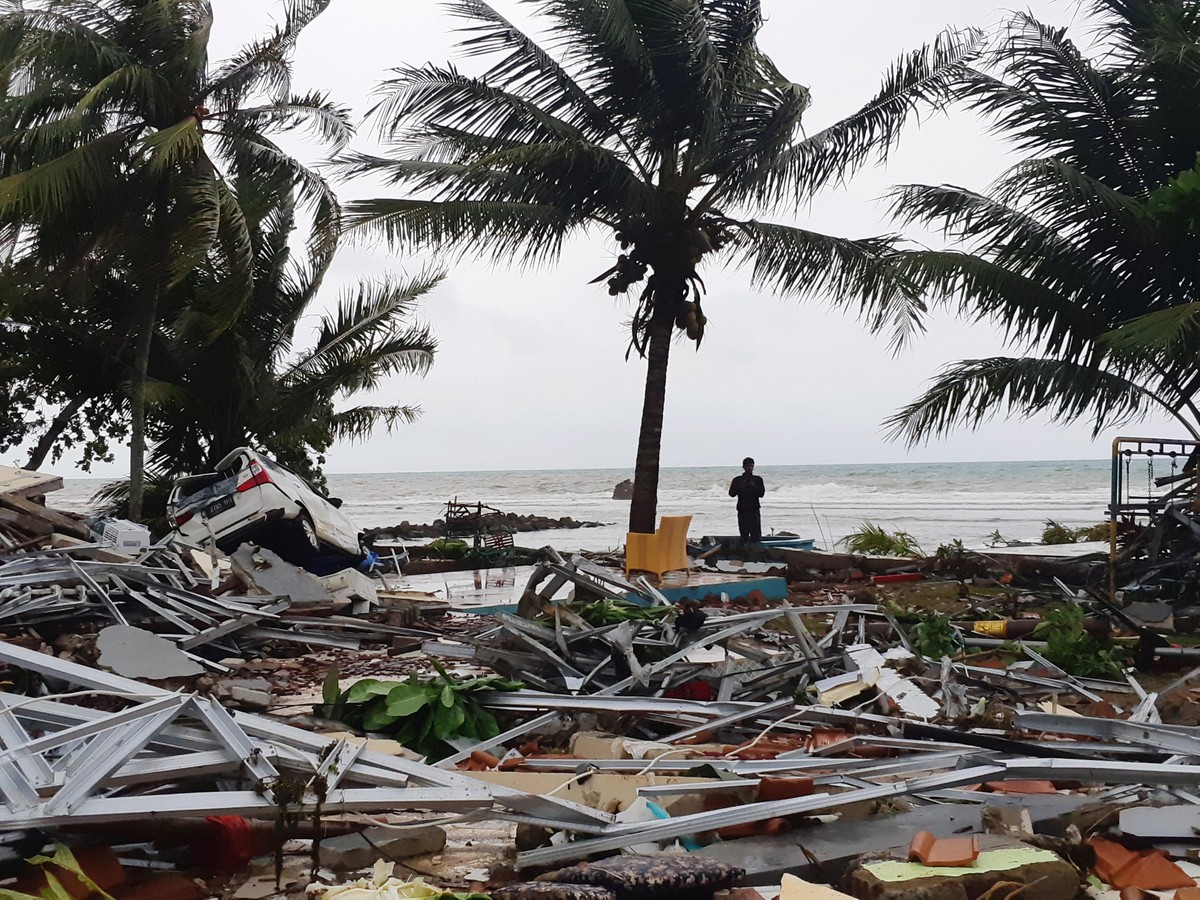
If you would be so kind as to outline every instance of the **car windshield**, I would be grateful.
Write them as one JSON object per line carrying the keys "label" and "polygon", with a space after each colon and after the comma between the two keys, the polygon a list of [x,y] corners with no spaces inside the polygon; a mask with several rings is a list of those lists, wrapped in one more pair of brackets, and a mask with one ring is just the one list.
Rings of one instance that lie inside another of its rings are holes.
{"label": "car windshield", "polygon": [[217,472],[183,478],[176,482],[170,502],[171,507],[191,506],[205,502],[214,497],[229,493],[236,488],[238,473],[248,464],[244,454],[240,454],[237,458]]}

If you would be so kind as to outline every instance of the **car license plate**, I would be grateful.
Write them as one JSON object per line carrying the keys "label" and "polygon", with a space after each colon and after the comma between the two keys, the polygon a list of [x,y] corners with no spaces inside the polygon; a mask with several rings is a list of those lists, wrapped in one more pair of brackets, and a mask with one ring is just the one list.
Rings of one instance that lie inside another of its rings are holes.
{"label": "car license plate", "polygon": [[221,513],[234,507],[235,501],[233,495],[228,495],[218,499],[211,503],[205,508],[204,513],[205,517],[212,517]]}

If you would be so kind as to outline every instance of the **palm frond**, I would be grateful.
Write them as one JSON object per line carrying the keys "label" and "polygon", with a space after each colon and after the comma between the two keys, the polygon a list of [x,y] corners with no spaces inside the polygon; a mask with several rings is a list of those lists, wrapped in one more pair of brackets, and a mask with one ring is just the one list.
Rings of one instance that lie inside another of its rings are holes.
{"label": "palm frond", "polygon": [[[506,142],[527,142],[537,140],[585,139],[584,133],[575,125],[559,118],[534,102],[479,78],[462,75],[454,68],[428,64],[422,67],[401,67],[393,70],[395,77],[384,82],[379,89],[382,98],[368,114],[379,121],[381,137],[391,141],[400,141],[401,146],[421,147],[424,132],[435,127],[468,132]],[[421,122],[423,127],[412,135],[412,122]]]}
{"label": "palm frond", "polygon": [[419,301],[443,280],[445,274],[430,271],[408,281],[389,279],[377,282],[361,282],[354,293],[343,298],[334,316],[323,316],[316,345],[292,365],[283,377],[285,383],[294,384],[351,364],[357,365],[373,354],[378,361],[372,366],[385,375],[400,370],[418,373],[426,371],[431,363],[436,344],[425,327],[409,327],[404,324],[414,311]]}
{"label": "palm frond", "polygon": [[327,95],[314,92],[306,95],[292,97],[284,102],[263,106],[225,110],[215,115],[214,120],[232,124],[239,131],[261,133],[274,130],[282,132],[297,130],[310,130],[335,152],[342,150],[354,136],[348,108],[330,101]]}
{"label": "palm frond", "polygon": [[527,264],[551,262],[558,257],[567,234],[587,224],[572,213],[554,206],[520,203],[469,201],[435,201],[392,199],[353,201],[345,207],[346,232],[359,236],[382,238],[395,248],[432,247],[440,253],[461,255],[467,252],[499,261],[519,259]]}
{"label": "palm frond", "polygon": [[621,131],[627,131],[647,103],[653,103],[655,88],[650,54],[643,42],[627,0],[537,0],[540,11],[556,23],[556,33],[551,50],[559,50],[565,67],[582,74],[577,80]]}
{"label": "palm frond", "polygon": [[532,39],[483,0],[453,0],[445,5],[450,14],[471,22],[460,29],[466,36],[459,45],[467,56],[503,55],[480,79],[484,83],[496,86],[554,119],[574,128],[586,139],[599,141],[620,136],[615,124],[571,74]]}
{"label": "palm frond", "polygon": [[354,441],[366,439],[382,424],[389,434],[400,424],[412,424],[420,418],[422,411],[419,406],[358,406],[336,413],[330,420],[334,436],[339,440]]}
{"label": "palm frond", "polygon": [[145,159],[146,172],[152,177],[160,178],[172,171],[179,169],[183,163],[197,159],[203,152],[203,139],[199,120],[194,115],[186,117],[176,124],[151,133],[141,140],[141,144]]}
{"label": "palm frond", "polygon": [[901,439],[910,446],[947,434],[959,427],[978,428],[1004,409],[1010,415],[1026,417],[1045,413],[1055,422],[1069,422],[1085,417],[1091,418],[1094,438],[1106,429],[1125,424],[1144,415],[1157,404],[1156,398],[1132,376],[1089,365],[1049,358],[1000,358],[961,361],[945,367],[923,395],[884,421],[891,439]]}
{"label": "palm frond", "polygon": [[162,97],[170,92],[170,86],[162,74],[146,66],[137,63],[122,66],[107,74],[80,98],[75,107],[75,115],[82,115],[94,109],[104,112],[110,109],[128,109],[132,107],[151,108],[160,104]]}
{"label": "palm frond", "polygon": [[990,320],[1001,328],[1007,340],[1031,344],[1059,356],[1074,358],[1085,352],[1098,333],[1094,311],[1067,301],[1078,293],[1069,270],[1063,273],[1064,284],[1027,274],[981,256],[952,250],[937,251],[904,249],[891,258],[890,263],[919,294],[933,302],[954,306],[960,314],[979,320]]}
{"label": "palm frond", "polygon": [[1067,36],[1067,29],[1046,26],[1027,13],[1016,13],[1010,23],[1007,38],[993,53],[992,63],[1003,75],[999,78],[983,72],[970,72],[960,94],[969,107],[989,119],[1023,151],[1056,157],[1075,167],[1086,159],[1093,174],[1114,187],[1138,196],[1151,187],[1144,145],[1137,132],[1136,113],[1141,88],[1122,75],[1119,69],[1103,71],[1086,58]]}
{"label": "palm frond", "polygon": [[[1136,357],[1147,355],[1158,356],[1165,361],[1179,358],[1181,350],[1195,348],[1200,340],[1200,301],[1175,305],[1145,315],[1124,323],[1100,338],[1101,343],[1119,355],[1130,355]],[[1189,352],[1185,355],[1190,359],[1194,354]]]}
{"label": "palm frond", "polygon": [[330,232],[340,219],[340,203],[328,182],[316,172],[285,152],[263,134],[250,130],[231,128],[212,132],[218,138],[224,156],[232,161],[239,178],[285,178],[297,190],[300,203],[317,213],[318,222],[313,234],[319,236]]}
{"label": "palm frond", "polygon": [[885,73],[883,86],[875,97],[860,109],[831,126],[805,139],[785,153],[780,154],[776,163],[759,174],[756,196],[774,197],[790,193],[797,198],[810,196],[835,181],[843,180],[871,161],[883,164],[899,139],[903,126],[909,117],[923,108],[941,110],[955,95],[954,90],[983,47],[983,32],[972,30],[943,32],[932,44],[903,56]]}
{"label": "palm frond", "polygon": [[705,177],[714,179],[716,184],[709,196],[699,204],[701,209],[709,207],[716,199],[727,198],[739,204],[752,203],[769,208],[789,198],[784,180],[772,177],[779,157],[791,147],[811,99],[808,89],[782,79],[777,82],[739,91],[726,114],[724,130],[712,151],[711,159],[700,161],[699,167]]}
{"label": "palm frond", "polygon": [[250,43],[223,64],[210,78],[203,92],[203,97],[212,97],[224,109],[233,109],[243,105],[244,101],[256,91],[268,92],[277,102],[283,103],[291,95],[292,75],[291,58],[296,42],[304,28],[329,7],[330,0],[289,0],[285,5],[284,23],[267,37]]}
{"label": "palm frond", "polygon": [[205,259],[216,243],[221,230],[222,210],[221,196],[215,180],[211,177],[196,177],[182,185],[179,208],[187,217],[173,235],[174,250],[171,256],[166,290],[174,290]]}
{"label": "palm frond", "polygon": [[0,179],[0,219],[9,220],[16,218],[36,221],[104,202],[116,182],[116,173],[113,163],[124,142],[124,135],[115,132],[81,145],[37,166]]}
{"label": "palm frond", "polygon": [[922,320],[926,310],[919,291],[902,270],[896,267],[893,241],[888,238],[849,239],[830,236],[789,226],[752,221],[738,224],[731,249],[741,265],[749,265],[754,285],[787,295],[824,298],[834,307],[858,306],[858,312],[872,332],[889,331],[892,350],[899,350],[923,328]]}

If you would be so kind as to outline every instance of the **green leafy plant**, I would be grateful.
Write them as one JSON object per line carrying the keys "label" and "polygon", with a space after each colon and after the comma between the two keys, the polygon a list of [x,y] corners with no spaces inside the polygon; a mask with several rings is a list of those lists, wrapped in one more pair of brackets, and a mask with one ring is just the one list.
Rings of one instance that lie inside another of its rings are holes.
{"label": "green leafy plant", "polygon": [[1074,543],[1081,541],[1109,541],[1111,524],[1106,522],[1095,525],[1076,528],[1065,526],[1053,520],[1047,520],[1042,536],[1042,543],[1050,545],[1054,545]]}
{"label": "green leafy plant", "polygon": [[1072,543],[1076,542],[1076,538],[1074,530],[1053,520],[1047,520],[1045,529],[1042,534],[1042,543],[1050,545],[1055,545]]}
{"label": "green leafy plant", "polygon": [[1004,546],[1012,546],[1012,541],[1002,535],[1000,531],[996,528],[985,540],[986,545],[992,548]]}
{"label": "green leafy plant", "polygon": [[1045,657],[1068,674],[1081,677],[1115,677],[1120,675],[1124,668],[1124,649],[1110,641],[1097,640],[1084,629],[1084,611],[1076,605],[1064,605],[1046,613],[1043,620],[1032,633],[1034,637],[1046,641]]}
{"label": "green leafy plant", "polygon": [[502,730],[493,716],[474,696],[480,691],[519,690],[524,684],[493,676],[463,679],[455,678],[434,660],[437,676],[421,679],[414,673],[406,681],[360,680],[342,692],[338,687],[338,669],[331,670],[324,683],[323,704],[314,708],[317,715],[341,721],[368,732],[382,733],[397,740],[409,749],[433,759],[440,759],[455,751],[448,741],[460,737],[478,741],[496,736]]}
{"label": "green leafy plant", "polygon": [[965,547],[960,539],[955,539],[949,543],[943,544],[938,547],[934,555],[934,564],[937,572],[962,580],[977,574],[978,558],[972,555]]}
{"label": "green leafy plant", "polygon": [[665,606],[647,607],[628,602],[605,598],[589,602],[571,605],[569,609],[594,627],[602,627],[629,621],[658,621],[673,613],[673,608]]}
{"label": "green leafy plant", "polygon": [[882,525],[865,520],[858,530],[842,538],[838,543],[852,553],[876,555],[914,557],[923,555],[919,543],[909,533],[902,531],[888,532]]}
{"label": "green leafy plant", "polygon": [[1078,529],[1076,531],[1079,540],[1084,541],[1109,541],[1112,531],[1112,523],[1108,522],[1103,522],[1092,526]]}
{"label": "green leafy plant", "polygon": [[471,546],[466,542],[461,540],[448,538],[439,538],[429,542],[424,548],[429,552],[446,559],[463,559],[471,553]]}
{"label": "green leafy plant", "polygon": [[73,895],[56,875],[56,871],[69,873],[84,884],[90,891],[90,896],[99,900],[113,900],[112,896],[101,889],[85,871],[76,859],[70,849],[61,844],[56,844],[53,856],[39,855],[25,860],[28,864],[41,868],[47,884],[36,895],[9,889],[0,889],[0,900],[69,900]]}
{"label": "green leafy plant", "polygon": [[909,635],[914,650],[922,656],[932,659],[940,659],[947,656],[952,656],[959,648],[959,644],[957,632],[946,617],[938,613],[930,613],[921,616],[916,624],[909,629]]}

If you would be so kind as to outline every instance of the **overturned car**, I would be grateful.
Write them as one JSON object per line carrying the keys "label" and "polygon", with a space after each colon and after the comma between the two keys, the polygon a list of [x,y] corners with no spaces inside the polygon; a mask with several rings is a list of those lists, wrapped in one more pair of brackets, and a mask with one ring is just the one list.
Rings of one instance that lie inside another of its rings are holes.
{"label": "overturned car", "polygon": [[366,557],[360,529],[340,510],[341,499],[324,497],[297,474],[255,450],[245,447],[233,451],[218,463],[216,471],[182,477],[175,482],[167,502],[168,517],[181,541],[194,546],[214,545],[223,552],[231,552],[247,540],[269,547],[296,564],[306,564],[320,556],[341,556],[356,565]]}

